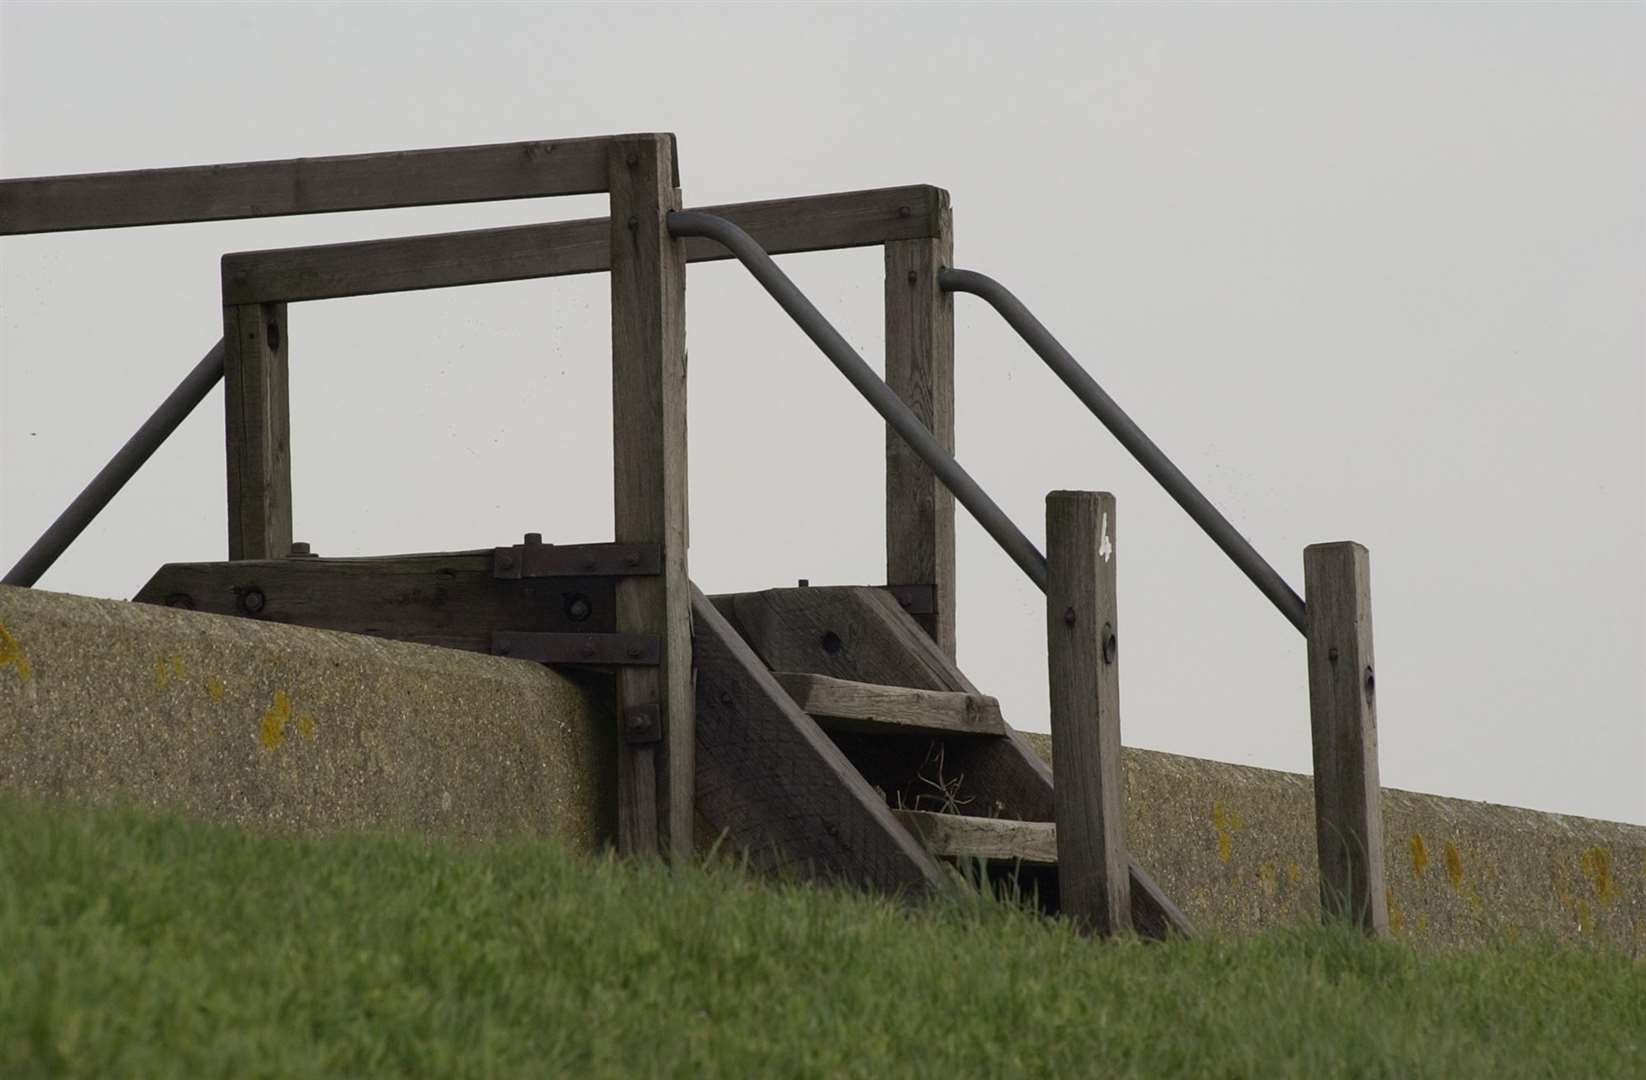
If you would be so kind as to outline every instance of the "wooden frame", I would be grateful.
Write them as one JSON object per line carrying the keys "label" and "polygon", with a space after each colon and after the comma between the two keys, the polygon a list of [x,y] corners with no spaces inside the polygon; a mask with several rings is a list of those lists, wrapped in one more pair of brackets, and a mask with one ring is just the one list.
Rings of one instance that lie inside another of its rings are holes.
{"label": "wooden frame", "polygon": [[[383,153],[0,180],[0,235],[9,235],[350,211],[597,193],[608,190],[607,147],[628,136],[603,136]],[[678,172],[671,149],[671,180],[678,184]]]}
{"label": "wooden frame", "polygon": [[1375,678],[1370,601],[1369,553],[1355,541],[1310,545],[1304,552],[1307,623],[1307,652],[1320,891],[1323,917],[1353,922],[1375,937],[1389,935],[1376,729]]}
{"label": "wooden frame", "polygon": [[1048,583],[1046,595],[1051,736],[1059,777],[1055,790],[1060,896],[1065,912],[1095,933],[1111,934],[1131,929],[1124,776],[1122,770],[1118,675],[1118,623],[1116,590],[1115,499],[1110,493],[1055,491],[1046,500]]}

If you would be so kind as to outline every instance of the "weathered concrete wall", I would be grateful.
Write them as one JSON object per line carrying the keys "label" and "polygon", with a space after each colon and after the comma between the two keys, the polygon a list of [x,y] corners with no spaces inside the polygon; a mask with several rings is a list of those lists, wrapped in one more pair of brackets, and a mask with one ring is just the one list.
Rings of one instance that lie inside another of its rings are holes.
{"label": "weathered concrete wall", "polygon": [[614,728],[605,698],[534,663],[164,608],[0,586],[0,790],[40,796],[167,807],[225,823],[309,831],[359,830],[425,833],[469,841],[513,835],[553,836],[575,850],[593,850],[613,832]]}
{"label": "weathered concrete wall", "polygon": [[[1392,929],[1401,938],[1438,946],[1505,940],[1527,932],[1576,941],[1605,941],[1635,955],[1646,954],[1646,828],[1398,790],[1383,792],[1387,878]],[[1233,933],[1318,916],[1312,779],[1306,776],[1128,748],[1126,755],[1130,842],[1138,860],[1199,925]],[[1049,736],[1025,734],[1038,753],[1051,762]]]}

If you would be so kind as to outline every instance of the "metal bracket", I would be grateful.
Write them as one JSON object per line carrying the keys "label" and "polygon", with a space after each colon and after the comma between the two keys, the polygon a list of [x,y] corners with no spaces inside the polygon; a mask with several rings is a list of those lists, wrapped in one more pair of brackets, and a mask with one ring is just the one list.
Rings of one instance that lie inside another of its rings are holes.
{"label": "metal bracket", "polygon": [[654,666],[661,662],[660,638],[654,635],[608,633],[565,633],[510,631],[493,631],[491,641],[491,654],[543,663],[612,666]]}
{"label": "metal bracket", "polygon": [[654,576],[662,573],[662,549],[660,544],[636,543],[608,543],[561,545],[528,542],[494,549],[492,571],[493,578],[509,580],[546,577],[633,576]]}
{"label": "metal bracket", "polygon": [[936,589],[934,584],[916,584],[912,585],[887,585],[883,587],[893,595],[903,609],[913,616],[930,616],[936,614]]}
{"label": "metal bracket", "polygon": [[621,727],[621,737],[626,744],[644,744],[660,742],[662,738],[662,729],[660,707],[656,702],[651,704],[630,705],[623,711]]}

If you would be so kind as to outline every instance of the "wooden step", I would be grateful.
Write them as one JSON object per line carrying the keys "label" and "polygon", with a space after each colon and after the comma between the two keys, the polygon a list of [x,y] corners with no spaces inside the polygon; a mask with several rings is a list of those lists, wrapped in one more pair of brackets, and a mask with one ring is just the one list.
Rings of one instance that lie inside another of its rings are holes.
{"label": "wooden step", "polygon": [[996,699],[984,694],[916,689],[872,684],[808,673],[774,672],[774,677],[802,709],[828,731],[883,734],[921,730],[986,735],[1006,735],[1008,731]]}
{"label": "wooden step", "polygon": [[1057,861],[1056,828],[1053,823],[972,817],[937,812],[898,810],[893,813],[925,846],[932,855],[947,858],[969,858],[1018,861],[1026,863],[1055,865]]}

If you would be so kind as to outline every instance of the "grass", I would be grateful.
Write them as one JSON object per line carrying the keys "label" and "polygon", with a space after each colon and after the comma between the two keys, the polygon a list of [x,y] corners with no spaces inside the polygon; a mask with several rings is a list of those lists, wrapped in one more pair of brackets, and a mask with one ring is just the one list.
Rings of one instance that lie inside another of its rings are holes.
{"label": "grass", "polygon": [[966,895],[917,910],[853,893],[759,882],[726,865],[672,871],[577,859],[539,845],[461,851],[412,840],[370,837],[318,840],[251,834],[128,811],[50,809],[0,798],[0,1075],[117,1076],[999,1076],[1646,1076],[1646,966],[1610,952],[1529,944],[1428,955],[1331,931],[1291,929],[1243,940],[1097,944],[1009,905]]}

